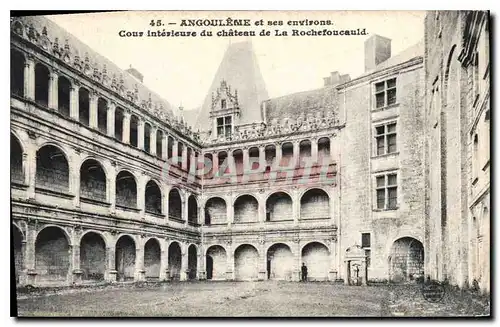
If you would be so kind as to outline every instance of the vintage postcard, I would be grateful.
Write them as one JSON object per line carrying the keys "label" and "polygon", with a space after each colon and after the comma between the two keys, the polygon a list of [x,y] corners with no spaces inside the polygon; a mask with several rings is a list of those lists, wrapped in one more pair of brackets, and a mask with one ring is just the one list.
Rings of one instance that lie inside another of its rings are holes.
{"label": "vintage postcard", "polygon": [[10,19],[10,139],[12,288],[17,317],[370,317],[490,317],[490,12],[486,11],[123,11],[35,16],[16,12]]}

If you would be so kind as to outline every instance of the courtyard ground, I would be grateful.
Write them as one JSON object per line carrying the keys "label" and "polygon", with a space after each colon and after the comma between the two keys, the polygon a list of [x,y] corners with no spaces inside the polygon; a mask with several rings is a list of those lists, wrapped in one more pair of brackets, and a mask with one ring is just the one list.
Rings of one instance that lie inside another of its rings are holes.
{"label": "courtyard ground", "polygon": [[73,289],[49,289],[26,292],[18,292],[18,313],[19,317],[34,316],[103,316],[210,317],[319,317],[336,316],[341,317],[414,316],[489,316],[489,301],[473,294],[454,291],[448,291],[440,303],[429,303],[423,297],[417,285],[346,286],[341,284],[323,283],[298,283],[265,281],[267,282],[185,282],[181,283],[110,285]]}

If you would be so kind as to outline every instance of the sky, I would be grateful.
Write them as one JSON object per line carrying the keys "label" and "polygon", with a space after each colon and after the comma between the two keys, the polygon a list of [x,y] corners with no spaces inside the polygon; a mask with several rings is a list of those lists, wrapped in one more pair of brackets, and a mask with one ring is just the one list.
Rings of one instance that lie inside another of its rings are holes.
{"label": "sky", "polygon": [[[423,39],[425,11],[342,11],[254,12],[152,11],[120,12],[47,16],[53,21],[123,69],[133,66],[144,75],[144,84],[176,107],[182,106],[186,111],[201,106],[225,51],[230,43],[251,39],[258,63],[270,97],[277,97],[292,93],[323,87],[323,79],[333,71],[350,74],[352,79],[364,73],[364,41],[374,33],[391,39],[393,56]],[[235,19],[250,19],[252,27],[238,26],[211,27],[199,26],[180,26],[182,19],[220,19],[227,21],[228,17]],[[120,37],[120,31],[139,32],[159,30],[197,31],[198,37]],[[324,29],[349,30],[366,29],[367,35],[345,36],[290,36],[292,29],[310,31]],[[222,30],[254,31],[258,34],[263,29],[269,31],[272,36],[240,37],[200,37],[199,33],[204,29],[216,32]],[[287,21],[302,21],[331,20],[332,26],[288,26]],[[153,27],[149,25],[152,20],[161,20],[162,27]],[[283,26],[268,26],[269,21],[283,21]],[[288,36],[275,36],[275,30],[286,31]],[[262,18],[264,26],[254,26]]]}

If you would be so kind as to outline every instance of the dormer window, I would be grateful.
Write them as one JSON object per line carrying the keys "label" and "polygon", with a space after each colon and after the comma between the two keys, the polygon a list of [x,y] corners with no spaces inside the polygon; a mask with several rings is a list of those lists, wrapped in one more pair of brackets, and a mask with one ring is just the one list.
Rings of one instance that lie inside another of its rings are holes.
{"label": "dormer window", "polygon": [[231,136],[232,128],[232,117],[230,116],[224,116],[226,117],[221,117],[217,118],[217,136],[224,135],[226,138]]}
{"label": "dormer window", "polygon": [[221,109],[226,109],[226,99],[221,99]]}

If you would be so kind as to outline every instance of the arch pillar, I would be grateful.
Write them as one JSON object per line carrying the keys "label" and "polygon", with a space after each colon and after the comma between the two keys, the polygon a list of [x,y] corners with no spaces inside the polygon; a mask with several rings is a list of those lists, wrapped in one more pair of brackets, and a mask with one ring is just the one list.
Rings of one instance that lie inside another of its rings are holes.
{"label": "arch pillar", "polygon": [[137,281],[144,281],[145,279],[144,257],[144,247],[145,245],[143,236],[139,236],[135,238],[136,246],[135,269],[134,280]]}
{"label": "arch pillar", "polygon": [[139,149],[142,150],[146,149],[145,148],[144,145],[145,137],[144,139],[145,122],[139,117],[138,116],[137,132],[138,136],[137,140],[138,144],[137,144]]}
{"label": "arch pillar", "polygon": [[122,130],[122,142],[126,144],[130,144],[130,126],[131,114],[129,110],[125,110],[123,111]]}
{"label": "arch pillar", "polygon": [[296,189],[294,189],[292,195],[292,212],[294,223],[294,225],[298,225],[300,216],[300,204],[299,191]]}
{"label": "arch pillar", "polygon": [[258,202],[258,220],[260,224],[264,224],[266,220],[266,200],[264,197],[258,196],[256,198]]}
{"label": "arch pillar", "polygon": [[52,70],[49,74],[49,86],[48,95],[49,97],[48,102],[48,106],[49,108],[57,111],[58,109],[58,74],[53,71]]}
{"label": "arch pillar", "polygon": [[72,280],[73,284],[78,284],[82,282],[82,275],[83,271],[80,268],[80,249],[79,236],[75,229],[74,231],[73,229],[72,241],[72,245],[70,245],[71,257],[71,266]]}
{"label": "arch pillar", "polygon": [[27,99],[34,100],[35,96],[35,64],[33,58],[29,54],[26,58],[24,72],[25,83],[24,86],[24,93]]}
{"label": "arch pillar", "polygon": [[27,196],[30,200],[35,198],[36,172],[36,144],[30,140],[25,150],[27,154],[27,167],[28,183]]}
{"label": "arch pillar", "polygon": [[89,114],[89,126],[92,128],[97,128],[98,126],[98,93],[94,90],[93,89],[90,93]]}
{"label": "arch pillar", "polygon": [[73,82],[70,87],[70,118],[76,121],[80,120],[79,119],[79,96],[78,85],[77,85]]}
{"label": "arch pillar", "polygon": [[168,264],[169,256],[168,257],[169,251],[168,252],[170,243],[168,240],[164,239],[160,241],[161,250],[160,265],[160,281],[170,281],[170,273]]}
{"label": "arch pillar", "polygon": [[115,238],[114,242],[106,247],[106,256],[107,268],[105,271],[105,280],[108,282],[116,282],[117,274],[115,258],[116,254],[116,240]]}
{"label": "arch pillar", "polygon": [[227,196],[226,198],[225,196],[226,206],[226,215],[228,227],[229,229],[231,226],[234,222],[234,204],[231,196]]}
{"label": "arch pillar", "polygon": [[335,281],[337,278],[337,274],[338,276],[337,268],[336,247],[336,238],[333,239],[329,241],[330,262],[330,266],[328,276],[328,280],[331,281]]}
{"label": "arch pillar", "polygon": [[79,149],[75,149],[72,154],[69,154],[70,160],[68,164],[70,178],[69,179],[69,187],[70,193],[74,195],[73,201],[73,205],[78,208],[80,205],[80,171],[81,157]]}
{"label": "arch pillar", "polygon": [[197,267],[198,267],[197,272],[197,276],[198,280],[206,280],[206,266],[205,268],[206,257],[205,250],[202,242],[201,244],[200,242],[197,254],[197,260],[198,258]]}
{"label": "arch pillar", "polygon": [[234,280],[234,266],[235,268],[234,257],[235,253],[234,252],[234,246],[232,242],[233,241],[230,241],[226,243],[226,256],[227,260],[226,275],[226,281],[230,281]]}
{"label": "arch pillar", "polygon": [[264,239],[261,239],[259,243],[259,250],[258,248],[259,254],[259,266],[258,279],[259,281],[266,280],[267,278],[267,258],[266,243]]}
{"label": "arch pillar", "polygon": [[150,154],[154,156],[156,156],[157,152],[156,151],[156,145],[157,131],[157,127],[152,125],[151,124],[150,133]]}
{"label": "arch pillar", "polygon": [[113,101],[109,101],[109,103],[107,113],[107,135],[110,137],[114,138],[115,136],[115,121],[116,103]]}
{"label": "arch pillar", "polygon": [[188,280],[189,269],[188,264],[188,244],[183,242],[181,244],[180,242],[181,252],[181,262],[180,277],[180,281],[184,281]]}
{"label": "arch pillar", "polygon": [[108,193],[107,197],[107,201],[111,204],[110,209],[110,210],[113,214],[115,212],[116,204],[116,172],[115,165],[113,164],[111,165],[106,165],[107,171],[108,171],[108,175],[106,177],[108,185],[107,186]]}
{"label": "arch pillar", "polygon": [[293,246],[292,250],[294,255],[294,260],[292,276],[292,281],[296,281],[297,282],[301,280],[301,255],[302,257],[300,241],[298,237],[297,237],[292,241],[294,242],[292,246]]}

